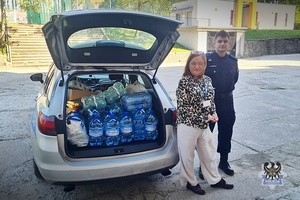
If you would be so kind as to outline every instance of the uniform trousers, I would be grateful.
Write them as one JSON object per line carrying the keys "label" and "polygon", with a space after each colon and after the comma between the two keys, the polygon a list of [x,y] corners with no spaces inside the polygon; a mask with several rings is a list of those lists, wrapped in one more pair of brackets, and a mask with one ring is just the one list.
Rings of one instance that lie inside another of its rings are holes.
{"label": "uniform trousers", "polygon": [[[216,110],[219,119],[217,123],[218,125],[218,141],[217,152],[227,154],[231,152],[231,141],[233,133],[233,127],[236,119],[234,106],[233,97],[233,95],[222,98],[215,98]],[[216,123],[211,123],[209,124],[211,132],[213,132],[214,127]]]}
{"label": "uniform trousers", "polygon": [[210,185],[218,183],[221,179],[221,175],[219,174],[216,159],[217,155],[216,146],[214,142],[212,137],[213,135],[208,127],[205,129],[194,128],[183,124],[179,124],[177,128],[178,146],[180,160],[179,162],[180,174],[179,176],[181,185],[185,186],[188,181],[192,186],[198,185],[198,182],[194,172],[194,164],[195,148],[199,158],[202,172],[204,177]]}

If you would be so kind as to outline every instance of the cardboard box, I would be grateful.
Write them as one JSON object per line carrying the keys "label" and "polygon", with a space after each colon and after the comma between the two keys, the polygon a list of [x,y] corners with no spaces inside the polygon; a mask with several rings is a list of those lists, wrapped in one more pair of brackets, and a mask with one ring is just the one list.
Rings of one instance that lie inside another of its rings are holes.
{"label": "cardboard box", "polygon": [[81,90],[75,89],[68,89],[68,100],[72,100],[71,101],[75,100],[79,100],[84,96],[96,95],[98,93],[94,92]]}

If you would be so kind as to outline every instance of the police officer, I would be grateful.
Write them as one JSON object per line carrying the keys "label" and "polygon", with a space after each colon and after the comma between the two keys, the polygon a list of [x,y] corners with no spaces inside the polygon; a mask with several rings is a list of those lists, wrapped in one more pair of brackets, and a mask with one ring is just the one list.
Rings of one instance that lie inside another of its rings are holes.
{"label": "police officer", "polygon": [[[233,98],[233,90],[235,89],[235,85],[238,80],[239,73],[238,66],[237,58],[227,53],[228,48],[231,44],[229,39],[230,39],[228,32],[222,30],[216,33],[215,38],[214,44],[215,50],[213,53],[207,53],[207,67],[205,73],[208,76],[212,79],[212,83],[215,90],[215,97],[216,111],[218,115],[219,119],[218,124],[218,145],[217,150],[220,154],[220,159],[219,168],[223,170],[226,174],[230,175],[234,175],[234,170],[230,166],[228,162],[228,155],[231,150],[231,140],[233,131],[233,127],[236,118],[235,114]],[[215,123],[210,123],[210,128],[212,132],[215,126]],[[199,177],[203,180],[203,176],[200,167],[199,172]]]}

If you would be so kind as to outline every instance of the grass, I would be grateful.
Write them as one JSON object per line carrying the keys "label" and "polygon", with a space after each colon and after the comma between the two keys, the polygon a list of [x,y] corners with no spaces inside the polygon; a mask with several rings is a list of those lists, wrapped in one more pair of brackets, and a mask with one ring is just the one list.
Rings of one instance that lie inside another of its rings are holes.
{"label": "grass", "polygon": [[264,39],[281,38],[293,38],[300,37],[300,30],[248,30],[245,35],[245,39],[247,40],[252,39]]}

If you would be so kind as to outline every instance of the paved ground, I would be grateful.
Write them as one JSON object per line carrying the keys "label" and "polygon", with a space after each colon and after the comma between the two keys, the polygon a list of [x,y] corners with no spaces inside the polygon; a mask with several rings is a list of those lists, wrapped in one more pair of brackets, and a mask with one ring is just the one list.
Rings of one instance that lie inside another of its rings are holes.
{"label": "paved ground", "polygon": [[[165,200],[200,199],[212,200],[216,199],[251,200],[281,200],[285,199],[300,200],[300,125],[299,121],[300,113],[300,54],[292,55],[268,56],[239,60],[240,74],[240,79],[234,92],[237,117],[232,144],[232,152],[230,156],[230,162],[236,173],[232,178],[220,172],[225,179],[235,185],[235,189],[227,191],[210,188],[206,182],[199,179],[201,186],[206,190],[207,194],[200,197],[179,186],[178,177],[178,165],[172,170],[172,174],[166,177],[157,175],[135,180],[79,186],[74,191],[66,193],[61,186],[50,185],[34,177],[32,170],[32,156],[30,147],[29,132],[30,127],[29,122],[34,104],[33,100],[40,85],[29,80],[31,74],[37,72],[46,72],[47,68],[36,68],[0,67],[0,104],[0,134],[0,198],[4,200],[15,199],[41,199],[45,200],[62,199],[86,199],[90,200],[99,199]],[[158,73],[175,104],[175,90],[183,69],[184,63],[164,63]],[[271,161],[280,162],[283,167],[282,174],[284,174],[282,186],[277,186],[273,189],[262,185],[262,179],[259,175],[262,171],[262,164]],[[194,169],[197,174],[198,163],[196,159]]]}

